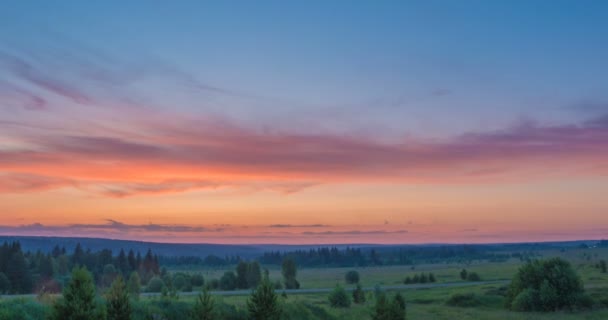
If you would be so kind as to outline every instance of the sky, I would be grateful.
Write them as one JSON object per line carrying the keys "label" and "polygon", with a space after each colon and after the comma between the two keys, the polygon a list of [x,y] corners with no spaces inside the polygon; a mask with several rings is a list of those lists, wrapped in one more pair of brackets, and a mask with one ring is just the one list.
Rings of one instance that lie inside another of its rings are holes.
{"label": "sky", "polygon": [[162,242],[326,244],[337,243],[471,243],[599,239],[608,237],[608,28],[608,1],[342,1],[8,1],[0,9],[0,234],[104,237]]}

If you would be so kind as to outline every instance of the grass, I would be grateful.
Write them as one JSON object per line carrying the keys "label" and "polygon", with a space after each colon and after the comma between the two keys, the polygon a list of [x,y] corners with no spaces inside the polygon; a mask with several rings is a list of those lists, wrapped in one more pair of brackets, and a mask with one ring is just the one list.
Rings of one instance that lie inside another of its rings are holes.
{"label": "grass", "polygon": [[[595,266],[598,260],[608,258],[608,248],[592,248],[590,249],[570,249],[564,252],[557,250],[548,250],[541,252],[543,258],[559,256],[570,261],[581,277],[588,292],[597,304],[591,311],[562,312],[542,314],[512,312],[504,309],[503,302],[506,287],[497,285],[478,285],[474,286],[400,290],[407,302],[407,319],[489,319],[522,320],[603,319],[608,319],[608,274],[601,273]],[[384,285],[402,284],[406,277],[422,273],[434,273],[438,283],[462,281],[459,274],[463,268],[479,274],[483,280],[496,280],[511,279],[523,263],[518,259],[510,259],[504,262],[476,262],[465,264],[454,263],[446,264],[422,264],[414,266],[391,266],[356,268],[359,273],[363,287],[372,287],[377,284]],[[330,307],[327,294],[290,294],[284,301],[307,315],[312,307],[325,312],[334,319],[370,319],[374,305],[373,293],[368,292],[365,305],[353,305],[346,309],[335,309]],[[298,270],[298,279],[304,288],[332,288],[337,282],[346,287],[344,277],[347,272],[355,268],[308,268]],[[238,308],[245,308],[247,296],[217,297],[226,303],[234,305]],[[227,269],[203,269],[198,271],[202,272],[206,280],[220,277]],[[281,278],[280,271],[277,267],[270,267],[270,276],[273,281]],[[316,318],[323,319],[322,315]]]}

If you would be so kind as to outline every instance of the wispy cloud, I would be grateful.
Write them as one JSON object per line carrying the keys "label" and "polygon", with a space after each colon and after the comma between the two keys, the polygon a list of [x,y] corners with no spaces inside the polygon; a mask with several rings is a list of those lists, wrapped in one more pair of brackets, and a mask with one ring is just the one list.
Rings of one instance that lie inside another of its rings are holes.
{"label": "wispy cloud", "polygon": [[[339,134],[328,131],[297,131],[255,126],[203,111],[197,114],[158,110],[148,107],[149,99],[138,99],[131,85],[150,77],[160,76],[178,86],[195,87],[207,93],[240,96],[237,92],[201,82],[187,73],[168,65],[128,64],[91,50],[77,48],[78,55],[62,48],[49,51],[51,58],[67,52],[70,58],[56,61],[44,55],[32,53],[21,55],[5,51],[0,52],[0,63],[14,79],[0,79],[0,100],[12,99],[24,107],[48,109],[53,115],[48,117],[0,116],[0,133],[24,147],[20,148],[0,148],[0,192],[33,192],[65,187],[73,187],[110,197],[123,197],[230,188],[245,190],[271,190],[284,194],[294,193],[320,184],[349,182],[444,183],[461,183],[525,179],[562,173],[578,175],[608,173],[605,160],[608,155],[608,121],[601,115],[580,123],[565,125],[546,125],[535,123],[523,123],[501,130],[471,132],[456,136],[430,140],[423,137],[402,139],[380,139],[372,134]],[[66,101],[78,105],[84,104],[91,108],[84,112],[79,108],[58,111],[51,107],[64,106]],[[117,118],[114,105],[115,99],[122,100],[117,105],[121,113]],[[449,90],[439,89],[433,95],[449,94]]]}
{"label": "wispy cloud", "polygon": [[270,228],[320,228],[331,227],[330,225],[320,224],[299,224],[301,225],[295,224],[273,224],[268,226]]}
{"label": "wispy cloud", "polygon": [[397,230],[393,231],[387,230],[349,230],[347,231],[325,231],[319,232],[307,231],[300,233],[303,235],[322,235],[326,236],[335,235],[371,235],[394,234],[404,234],[409,232],[406,230]]}

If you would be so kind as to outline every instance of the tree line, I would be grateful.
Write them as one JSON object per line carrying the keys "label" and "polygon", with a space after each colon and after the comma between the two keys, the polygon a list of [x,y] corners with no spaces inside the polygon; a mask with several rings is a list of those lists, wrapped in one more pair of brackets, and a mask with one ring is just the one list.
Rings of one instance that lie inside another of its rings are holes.
{"label": "tree line", "polygon": [[160,268],[157,255],[148,250],[143,256],[138,252],[121,250],[114,256],[111,250],[105,249],[95,252],[88,249],[83,249],[80,244],[76,245],[73,252],[68,253],[64,247],[55,247],[50,253],[23,251],[19,242],[4,242],[0,248],[0,293],[21,294],[35,292],[44,292],[55,293],[59,292],[68,279],[69,272],[75,267],[83,266],[90,270],[95,284],[101,287],[109,287],[115,278],[119,275],[126,279],[131,277],[136,272],[142,284],[146,284],[153,277],[160,274]]}

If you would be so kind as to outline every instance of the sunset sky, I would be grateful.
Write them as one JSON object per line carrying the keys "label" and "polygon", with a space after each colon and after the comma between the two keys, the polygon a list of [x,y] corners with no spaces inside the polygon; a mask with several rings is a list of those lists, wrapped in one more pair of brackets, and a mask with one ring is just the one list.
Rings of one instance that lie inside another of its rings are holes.
{"label": "sunset sky", "polygon": [[446,243],[509,242],[608,238],[608,1],[59,1],[8,1],[0,8],[0,234],[78,236],[174,242],[237,243]]}

